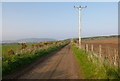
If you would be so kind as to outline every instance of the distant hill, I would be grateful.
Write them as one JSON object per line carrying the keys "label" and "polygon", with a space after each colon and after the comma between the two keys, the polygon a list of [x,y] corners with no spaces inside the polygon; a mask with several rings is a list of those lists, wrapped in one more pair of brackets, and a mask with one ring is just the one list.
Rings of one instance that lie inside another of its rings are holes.
{"label": "distant hill", "polygon": [[25,38],[27,39],[14,40],[6,40],[2,41],[3,45],[5,43],[34,43],[43,42],[56,41],[55,39],[47,38]]}
{"label": "distant hill", "polygon": [[[110,38],[120,38],[120,35],[111,35],[109,36],[100,36],[88,37],[84,37],[81,39],[86,40],[92,40],[90,39],[95,40],[103,39]],[[78,38],[74,38],[74,40],[78,40]]]}

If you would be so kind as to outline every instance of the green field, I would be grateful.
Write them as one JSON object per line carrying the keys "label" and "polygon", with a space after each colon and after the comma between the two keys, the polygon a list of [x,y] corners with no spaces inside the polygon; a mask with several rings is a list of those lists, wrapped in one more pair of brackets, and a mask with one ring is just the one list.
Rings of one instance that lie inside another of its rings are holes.
{"label": "green field", "polygon": [[16,51],[20,49],[20,45],[16,44],[11,44],[13,45],[2,45],[2,55],[3,57],[7,57],[8,55],[7,54],[10,49],[14,49],[12,50]]}
{"label": "green field", "polygon": [[[7,56],[8,58],[8,52],[11,48],[12,49],[16,52],[18,51],[18,53],[21,48],[21,45],[15,44],[10,44],[8,45],[2,45],[2,56],[6,58]],[[30,47],[31,47],[32,44],[28,43],[27,46]]]}

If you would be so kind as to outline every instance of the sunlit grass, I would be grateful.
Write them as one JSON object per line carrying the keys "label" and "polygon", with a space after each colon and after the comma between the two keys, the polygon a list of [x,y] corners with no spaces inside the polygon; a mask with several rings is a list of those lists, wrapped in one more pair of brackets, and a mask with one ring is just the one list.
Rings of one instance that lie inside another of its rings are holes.
{"label": "sunlit grass", "polygon": [[85,52],[85,51],[78,48],[74,45],[73,44],[72,48],[75,56],[78,62],[84,73],[85,79],[120,79],[118,75],[118,70],[117,72],[116,68],[110,67],[106,65],[107,67],[107,68],[96,59],[94,59],[95,61],[95,63],[94,63],[88,59],[88,53]]}

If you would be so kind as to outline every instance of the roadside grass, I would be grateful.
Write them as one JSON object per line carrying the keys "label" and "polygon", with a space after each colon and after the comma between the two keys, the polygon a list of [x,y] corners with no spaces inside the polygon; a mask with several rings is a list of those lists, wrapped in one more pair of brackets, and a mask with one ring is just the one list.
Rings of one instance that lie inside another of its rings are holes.
{"label": "roadside grass", "polygon": [[98,59],[95,58],[93,63],[92,60],[88,59],[88,56],[89,54],[83,50],[78,48],[74,45],[72,45],[72,49],[77,60],[80,65],[80,66],[82,69],[84,74],[84,78],[87,79],[110,79],[108,80],[116,79],[120,79],[120,77],[118,75],[118,70],[116,68],[108,66],[99,62]]}
{"label": "roadside grass", "polygon": [[10,57],[6,60],[4,61],[3,59],[2,66],[2,76],[5,76],[15,72],[20,69],[21,69],[30,64],[36,61],[36,60],[42,58],[40,57],[44,57],[51,53],[60,49],[67,45],[68,44],[63,44],[59,46],[55,45],[52,46],[46,49],[39,50],[34,54],[22,54],[18,56],[19,55],[15,55]]}

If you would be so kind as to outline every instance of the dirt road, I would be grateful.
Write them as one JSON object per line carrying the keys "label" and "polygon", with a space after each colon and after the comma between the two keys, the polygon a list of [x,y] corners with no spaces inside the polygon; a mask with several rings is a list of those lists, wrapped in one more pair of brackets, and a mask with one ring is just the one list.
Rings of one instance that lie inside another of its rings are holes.
{"label": "dirt road", "polygon": [[35,68],[33,68],[27,72],[25,72],[25,73],[18,77],[18,79],[79,79],[83,78],[83,77],[80,72],[80,68],[77,63],[75,58],[71,50],[70,45],[69,45],[65,47],[59,51],[55,54],[46,59],[41,63],[37,63],[34,67]]}

